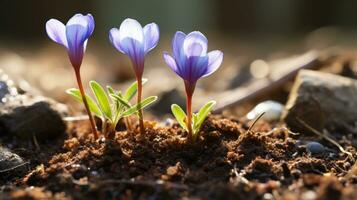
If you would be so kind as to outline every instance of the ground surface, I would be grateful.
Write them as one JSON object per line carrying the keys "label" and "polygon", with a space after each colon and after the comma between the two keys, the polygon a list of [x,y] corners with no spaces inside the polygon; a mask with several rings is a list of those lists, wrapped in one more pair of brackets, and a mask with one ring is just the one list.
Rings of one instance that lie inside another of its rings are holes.
{"label": "ground surface", "polygon": [[[247,200],[254,199],[357,199],[357,168],[354,164],[357,157],[356,148],[352,146],[357,136],[333,135],[340,144],[354,156],[352,157],[340,153],[336,147],[314,135],[292,133],[281,124],[268,124],[260,120],[251,131],[247,131],[251,122],[214,116],[210,116],[203,126],[202,137],[194,144],[187,142],[185,133],[175,124],[170,127],[159,128],[155,123],[147,123],[147,130],[143,136],[137,130],[117,132],[113,141],[96,141],[91,137],[84,136],[89,130],[86,124],[77,122],[66,137],[34,145],[29,140],[27,144],[20,144],[19,141],[9,139],[8,143],[16,153],[31,161],[29,172],[19,173],[17,177],[1,181],[3,185],[1,195],[2,199],[243,199]],[[303,145],[310,141],[320,142],[326,147],[325,151],[312,153]]]}

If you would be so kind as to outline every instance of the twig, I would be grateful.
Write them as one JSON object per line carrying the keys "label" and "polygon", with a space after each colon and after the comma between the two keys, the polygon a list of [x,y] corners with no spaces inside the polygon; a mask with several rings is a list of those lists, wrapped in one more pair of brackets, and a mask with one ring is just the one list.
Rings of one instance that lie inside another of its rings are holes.
{"label": "twig", "polygon": [[251,130],[258,121],[265,113],[266,112],[261,112],[263,113],[259,114],[259,116],[255,118],[255,119],[248,129],[247,132],[250,132]]}
{"label": "twig", "polygon": [[40,146],[38,142],[37,138],[35,134],[33,134],[32,137],[33,141],[37,151],[41,150],[40,149]]}
{"label": "twig", "polygon": [[74,116],[64,117],[63,120],[69,122],[78,121],[82,121],[87,120],[90,118],[86,115],[82,115],[78,116]]}
{"label": "twig", "polygon": [[326,134],[324,134],[319,131],[315,129],[299,118],[297,117],[298,122],[307,128],[312,132],[317,135],[323,138],[328,141],[334,145],[343,153],[347,154],[353,161],[354,159],[352,153],[351,153],[347,151],[336,141],[330,137]]}
{"label": "twig", "polygon": [[251,100],[275,90],[283,86],[287,82],[295,77],[299,70],[304,69],[311,69],[318,68],[322,66],[324,62],[322,61],[328,60],[332,57],[331,54],[327,52],[327,58],[321,61],[322,53],[314,51],[310,51],[296,58],[290,65],[292,65],[291,70],[287,72],[279,77],[272,80],[268,78],[257,80],[251,83],[249,87],[241,88],[236,88],[225,92],[215,99],[218,99],[218,104],[217,104],[213,113],[221,113],[224,109],[235,106],[247,101]]}
{"label": "twig", "polygon": [[120,180],[108,179],[110,180],[106,180],[99,182],[98,183],[99,186],[103,185],[112,184],[123,184],[138,185],[142,185],[146,186],[155,187],[162,186],[171,188],[184,190],[188,190],[188,188],[186,185],[173,183],[160,181],[149,181],[131,180]]}
{"label": "twig", "polygon": [[7,169],[1,170],[0,169],[0,173],[3,173],[11,171],[23,166],[27,164],[29,164],[29,162],[25,162],[23,163],[22,163],[13,167]]}
{"label": "twig", "polygon": [[236,178],[235,180],[237,180],[237,181],[246,185],[250,185],[248,184],[250,183],[248,179],[247,179],[241,175],[239,174],[235,163],[234,165],[234,169],[233,167],[232,171],[234,174]]}

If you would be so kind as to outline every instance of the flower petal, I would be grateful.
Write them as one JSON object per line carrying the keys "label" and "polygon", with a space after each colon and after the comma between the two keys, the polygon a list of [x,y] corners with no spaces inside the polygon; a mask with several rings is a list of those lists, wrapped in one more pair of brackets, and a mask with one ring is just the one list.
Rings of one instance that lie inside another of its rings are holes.
{"label": "flower petal", "polygon": [[188,73],[186,76],[188,81],[192,82],[196,81],[204,75],[207,70],[208,62],[208,56],[192,56],[188,59],[188,64],[186,65],[190,67],[185,67],[189,70],[187,71],[186,69],[186,73]]}
{"label": "flower petal", "polygon": [[206,37],[200,32],[199,31],[195,31],[190,33],[186,36],[186,37],[183,43],[183,50],[185,54],[187,57],[194,56],[203,56],[207,53],[207,49],[208,41]]}
{"label": "flower petal", "polygon": [[[173,55],[175,59],[177,64],[180,69],[184,67],[187,60],[187,58],[183,51],[183,43],[186,36],[186,34],[180,31],[177,31],[172,41]],[[179,70],[182,71],[184,70]]]}
{"label": "flower petal", "polygon": [[183,45],[184,40],[186,36],[186,34],[180,31],[177,31],[172,41],[173,55],[177,60],[179,60],[182,65],[185,61],[186,60],[186,56],[184,55],[182,47]]}
{"label": "flower petal", "polygon": [[46,30],[47,34],[50,38],[52,40],[55,42],[64,46],[67,48],[68,44],[67,46],[66,32],[65,34],[66,30],[65,25],[61,22],[55,19],[51,19],[47,21],[46,26]]}
{"label": "flower petal", "polygon": [[173,57],[166,52],[164,52],[163,55],[164,59],[166,63],[174,72],[180,76],[182,76],[179,73],[177,64],[176,63],[176,62]]}
{"label": "flower petal", "polygon": [[156,47],[157,44],[159,40],[159,29],[158,25],[154,23],[149,23],[151,24],[147,24],[143,29],[144,39],[145,40],[144,47],[145,54],[147,53],[155,47]]}
{"label": "flower petal", "polygon": [[91,15],[84,16],[81,14],[76,14],[67,22],[66,27],[66,35],[68,46],[68,50],[71,62],[75,65],[80,65],[82,61],[83,55],[85,49],[84,44],[91,35],[93,31],[94,27],[94,21]]}
{"label": "flower petal", "polygon": [[128,18],[124,20],[120,26],[119,31],[119,39],[122,40],[129,38],[136,40],[138,42],[143,44],[144,42],[144,36],[142,27],[139,22],[133,19]]}
{"label": "flower petal", "polygon": [[95,27],[95,24],[93,16],[91,14],[87,14],[86,16],[88,24],[88,35],[92,35],[93,32]]}
{"label": "flower petal", "polygon": [[211,74],[217,70],[220,66],[223,60],[223,54],[222,52],[218,50],[213,50],[215,51],[212,51],[207,54],[208,58],[208,64],[207,69],[203,77],[209,76]]}
{"label": "flower petal", "polygon": [[126,53],[121,49],[120,44],[119,29],[115,28],[112,28],[109,32],[109,38],[112,45],[119,51],[124,54]]}

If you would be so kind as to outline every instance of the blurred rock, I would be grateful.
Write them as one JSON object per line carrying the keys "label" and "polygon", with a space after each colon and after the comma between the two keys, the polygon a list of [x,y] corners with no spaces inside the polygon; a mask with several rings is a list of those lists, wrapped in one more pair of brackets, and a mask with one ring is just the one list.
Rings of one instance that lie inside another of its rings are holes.
{"label": "blurred rock", "polygon": [[26,162],[19,156],[18,155],[11,152],[6,148],[0,146],[0,178],[3,180],[8,180],[14,177],[19,176],[20,173],[24,173],[26,170]]}
{"label": "blurred rock", "polygon": [[338,129],[343,129],[347,126],[356,122],[357,118],[357,80],[351,79],[336,75],[308,70],[301,70],[297,76],[284,111],[282,117],[288,125],[293,131],[306,132],[311,132],[298,122],[297,117],[315,129],[321,131],[325,128],[331,131]]}
{"label": "blurred rock", "polygon": [[0,125],[1,131],[4,135],[4,133],[17,136],[21,138],[31,138],[35,135],[38,140],[50,139],[64,133],[66,129],[66,125],[62,119],[67,113],[67,107],[51,99],[39,96],[34,97],[26,95],[20,95],[10,101],[8,101],[0,107]]}
{"label": "blurred rock", "polygon": [[171,112],[171,105],[173,104],[177,104],[183,108],[185,107],[183,107],[185,104],[185,99],[181,94],[181,92],[176,89],[172,89],[162,93],[159,95],[160,97],[158,100],[150,109],[154,114],[159,115],[163,115],[167,114]]}
{"label": "blurred rock", "polygon": [[4,103],[10,98],[17,95],[18,94],[17,89],[14,85],[14,82],[10,79],[9,78],[7,74],[5,74],[0,68],[0,103]]}
{"label": "blurred rock", "polygon": [[313,155],[320,154],[322,154],[326,153],[326,149],[323,145],[318,142],[311,141],[306,144],[306,148],[307,152]]}

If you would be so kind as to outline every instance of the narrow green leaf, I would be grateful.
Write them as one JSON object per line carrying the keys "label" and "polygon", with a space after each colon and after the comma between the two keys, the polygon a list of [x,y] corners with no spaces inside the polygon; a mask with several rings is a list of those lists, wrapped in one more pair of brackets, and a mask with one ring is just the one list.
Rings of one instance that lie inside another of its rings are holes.
{"label": "narrow green leaf", "polygon": [[111,112],[110,102],[108,97],[104,89],[95,81],[90,81],[90,85],[93,92],[97,100],[99,106],[102,111],[107,118],[111,120],[112,116],[112,110]]}
{"label": "narrow green leaf", "polygon": [[145,98],[145,99],[138,104],[137,104],[133,106],[127,110],[121,115],[124,117],[126,117],[130,115],[135,113],[141,109],[143,109],[157,100],[157,96],[152,96]]}
{"label": "narrow green leaf", "polygon": [[110,86],[107,86],[108,95],[109,94],[115,94],[115,90]]}
{"label": "narrow green leaf", "polygon": [[[124,97],[127,101],[129,101],[134,97],[137,92],[138,86],[137,81],[133,82],[135,83],[132,83],[126,91]],[[149,80],[144,78],[143,78],[142,81],[142,85],[143,85]]]}
{"label": "narrow green leaf", "polygon": [[[94,113],[96,116],[101,117],[102,117],[102,113],[99,108],[95,101],[88,95],[87,94],[85,95],[87,100],[90,111]],[[80,89],[72,88],[67,90],[66,89],[66,93],[72,96],[76,100],[79,102],[83,103],[82,96],[79,90]]]}
{"label": "narrow green leaf", "polygon": [[182,128],[186,130],[186,131],[188,130],[187,127],[186,122],[185,124],[186,115],[185,113],[180,106],[176,104],[172,104],[171,106],[171,110],[174,116]]}
{"label": "narrow green leaf", "polygon": [[198,130],[199,130],[202,124],[214,106],[215,106],[216,102],[214,101],[210,101],[204,105],[197,114],[197,120],[194,125],[194,128]]}
{"label": "narrow green leaf", "polygon": [[126,101],[123,97],[119,97],[121,96],[114,94],[109,95],[121,104],[123,104],[125,107],[130,108],[131,107],[130,103]]}

